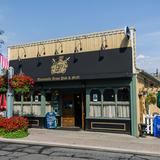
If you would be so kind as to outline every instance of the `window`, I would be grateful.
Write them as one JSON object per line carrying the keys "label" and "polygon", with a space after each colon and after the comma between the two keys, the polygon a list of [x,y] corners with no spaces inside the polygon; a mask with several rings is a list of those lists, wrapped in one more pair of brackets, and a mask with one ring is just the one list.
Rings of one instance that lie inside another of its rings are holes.
{"label": "window", "polygon": [[51,101],[51,96],[52,96],[51,92],[46,92],[45,97],[46,95],[46,101]]}
{"label": "window", "polygon": [[91,90],[90,95],[90,114],[89,112],[90,117],[101,117],[101,108],[102,110],[101,105],[101,94],[100,90],[96,89],[92,89],[94,90]]}
{"label": "window", "polygon": [[117,95],[114,89],[108,88],[104,89],[102,93],[103,95],[103,101],[101,98],[101,93],[100,89],[92,89],[90,92],[90,100],[89,117],[96,118],[117,118],[130,118],[130,93],[129,88],[125,87],[120,87],[122,88],[117,88]]}
{"label": "window", "polygon": [[116,111],[115,98],[115,94],[113,89],[105,89],[103,93],[103,102],[104,100],[103,105],[103,111],[102,109],[103,113],[103,117],[112,118],[116,117]]}
{"label": "window", "polygon": [[21,102],[21,94],[15,94],[14,99],[16,102]]}
{"label": "window", "polygon": [[115,94],[113,89],[105,89],[103,93],[103,101],[115,101]]}
{"label": "window", "polygon": [[35,91],[33,95],[33,101],[36,102],[40,102],[41,100],[41,92],[39,91]]}
{"label": "window", "polygon": [[91,90],[90,95],[90,101],[95,102],[101,101],[101,94],[100,90],[96,89],[92,89],[94,90]]}
{"label": "window", "polygon": [[127,88],[122,88],[118,89],[117,97],[118,101],[129,101],[130,99],[129,89]]}
{"label": "window", "polygon": [[118,102],[117,103],[117,111],[118,115],[116,115],[120,118],[129,118],[130,116],[130,111],[129,104],[130,98],[129,89],[124,87],[125,88],[122,88],[118,89],[117,98]]}
{"label": "window", "polygon": [[26,102],[30,102],[31,100],[31,94],[29,93],[27,93],[23,95],[23,101]]}

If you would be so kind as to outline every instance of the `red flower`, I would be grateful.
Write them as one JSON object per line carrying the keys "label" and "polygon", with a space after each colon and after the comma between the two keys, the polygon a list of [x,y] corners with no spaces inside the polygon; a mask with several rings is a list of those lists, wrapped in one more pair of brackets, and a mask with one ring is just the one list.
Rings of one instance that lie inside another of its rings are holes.
{"label": "red flower", "polygon": [[30,91],[30,89],[31,89],[33,88],[35,83],[33,79],[29,76],[27,76],[23,74],[18,74],[20,75],[15,75],[12,77],[13,78],[9,80],[9,83],[13,90],[14,89],[17,93],[19,92],[26,93]]}
{"label": "red flower", "polygon": [[7,132],[11,132],[16,131],[22,129],[26,130],[28,127],[28,121],[27,119],[23,117],[18,117],[14,116],[10,118],[8,118],[0,117],[0,128],[2,128]]}

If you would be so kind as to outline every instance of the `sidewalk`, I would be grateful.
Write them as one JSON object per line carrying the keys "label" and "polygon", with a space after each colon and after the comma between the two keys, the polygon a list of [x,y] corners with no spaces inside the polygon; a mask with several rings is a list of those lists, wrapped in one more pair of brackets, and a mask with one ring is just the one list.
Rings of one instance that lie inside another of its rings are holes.
{"label": "sidewalk", "polygon": [[120,134],[106,133],[97,132],[79,131],[71,131],[57,130],[37,129],[33,129],[33,128],[29,130],[30,134],[28,137],[20,139],[8,139],[0,138],[0,141],[10,142],[21,143],[27,143],[40,145],[59,146],[64,147],[79,148],[86,149],[101,150],[105,150],[119,152],[144,154],[155,155],[159,155],[160,157],[160,139],[158,138],[153,137],[139,138],[133,137],[129,135]]}

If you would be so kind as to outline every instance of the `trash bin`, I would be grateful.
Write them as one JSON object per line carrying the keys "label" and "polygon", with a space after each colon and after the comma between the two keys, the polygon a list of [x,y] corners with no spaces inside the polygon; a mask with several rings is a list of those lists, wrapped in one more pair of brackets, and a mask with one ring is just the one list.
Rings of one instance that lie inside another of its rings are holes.
{"label": "trash bin", "polygon": [[153,124],[154,128],[154,137],[160,137],[160,116],[156,115],[158,116],[155,116],[153,123],[155,124]]}
{"label": "trash bin", "polygon": [[57,126],[56,113],[54,112],[48,112],[45,117],[45,128],[52,129],[57,128]]}
{"label": "trash bin", "polygon": [[146,130],[147,125],[143,123],[140,123],[138,126],[140,134],[140,137],[145,137],[147,133]]}

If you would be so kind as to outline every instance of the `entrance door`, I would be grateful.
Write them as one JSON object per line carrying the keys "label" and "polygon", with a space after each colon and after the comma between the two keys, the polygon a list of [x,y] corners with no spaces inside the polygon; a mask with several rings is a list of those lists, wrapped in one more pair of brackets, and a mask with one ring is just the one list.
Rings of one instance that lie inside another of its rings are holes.
{"label": "entrance door", "polygon": [[75,115],[74,104],[74,100],[73,95],[63,95],[62,100],[62,127],[71,127],[75,126]]}

